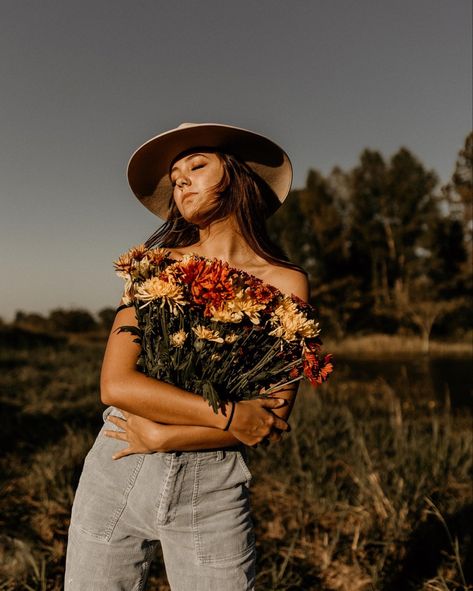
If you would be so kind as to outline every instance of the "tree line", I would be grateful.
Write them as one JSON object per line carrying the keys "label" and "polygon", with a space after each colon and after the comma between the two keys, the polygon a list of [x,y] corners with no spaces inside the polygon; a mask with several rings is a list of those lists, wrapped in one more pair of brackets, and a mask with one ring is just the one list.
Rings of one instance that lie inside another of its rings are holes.
{"label": "tree line", "polygon": [[[349,172],[337,166],[325,177],[315,169],[309,170],[304,188],[291,191],[284,205],[269,221],[270,234],[284,248],[290,259],[303,267],[309,274],[311,285],[311,302],[319,311],[324,333],[337,338],[350,334],[368,334],[374,332],[394,334],[421,334],[427,344],[432,332],[441,337],[463,338],[473,327],[473,309],[471,302],[473,291],[472,265],[473,231],[473,132],[466,137],[463,147],[459,151],[451,180],[440,188],[437,173],[427,169],[410,150],[402,146],[387,162],[379,151],[366,149],[360,154],[359,163]],[[73,333],[110,330],[115,314],[114,308],[104,308],[95,316],[83,309],[64,310],[58,307],[47,316],[18,311],[12,324],[20,328],[46,332]]]}
{"label": "tree line", "polygon": [[360,155],[358,164],[349,172],[336,167],[325,177],[315,169],[309,170],[304,188],[292,191],[283,207],[270,219],[270,235],[283,246],[290,259],[302,266],[309,274],[311,285],[311,301],[319,310],[325,333],[341,338],[347,334],[375,332],[405,334],[421,334],[427,341],[432,331],[440,336],[460,337],[472,329],[473,321],[471,298],[473,291],[472,271],[473,132],[466,137],[463,147],[459,151],[451,180],[440,188],[437,173],[427,169],[410,150],[403,146],[387,161],[378,150],[365,149]]}

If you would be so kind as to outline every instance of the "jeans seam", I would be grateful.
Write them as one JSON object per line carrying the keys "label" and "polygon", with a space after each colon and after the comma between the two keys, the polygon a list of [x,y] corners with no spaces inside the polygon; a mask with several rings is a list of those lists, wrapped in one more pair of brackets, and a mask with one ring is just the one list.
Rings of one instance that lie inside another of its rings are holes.
{"label": "jeans seam", "polygon": [[126,507],[129,495],[136,481],[136,479],[141,468],[144,460],[144,455],[140,455],[137,462],[135,467],[129,479],[127,487],[124,492],[124,496],[122,505],[116,510],[112,518],[111,518],[109,527],[105,531],[107,540],[109,541],[118,522],[122,514]]}
{"label": "jeans seam", "polygon": [[226,563],[234,559],[239,559],[244,558],[254,552],[255,546],[255,541],[254,536],[248,547],[244,550],[237,553],[220,558],[203,557],[200,559],[202,564],[218,565],[220,563]]}
{"label": "jeans seam", "polygon": [[200,563],[202,561],[201,540],[197,522],[198,522],[198,516],[197,509],[199,489],[200,462],[198,458],[195,464],[194,479],[194,483],[192,499],[192,528],[196,551],[197,559]]}
{"label": "jeans seam", "polygon": [[251,472],[246,464],[246,463],[240,451],[238,451],[237,454],[238,460],[247,480],[248,484],[252,479],[252,475]]}
{"label": "jeans seam", "polygon": [[161,493],[158,505],[157,516],[156,520],[158,527],[164,525],[166,520],[165,517],[167,516],[162,517],[164,497],[168,495],[168,487],[171,475],[173,469],[174,459],[171,455],[170,461],[170,465],[166,477]]}

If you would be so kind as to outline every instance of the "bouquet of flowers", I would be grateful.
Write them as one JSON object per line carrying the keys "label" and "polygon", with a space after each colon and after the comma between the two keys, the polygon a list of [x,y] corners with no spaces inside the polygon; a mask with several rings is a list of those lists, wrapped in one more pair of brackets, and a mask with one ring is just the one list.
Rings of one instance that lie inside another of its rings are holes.
{"label": "bouquet of flowers", "polygon": [[138,326],[123,326],[118,329],[133,334],[141,347],[138,365],[145,374],[203,396],[216,412],[221,404],[231,400],[237,401],[267,395],[293,382],[306,378],[314,385],[321,384],[332,370],[331,354],[322,355],[319,324],[316,320],[314,308],[295,296],[284,295],[278,289],[243,271],[232,268],[227,262],[190,253],[180,260],[171,259],[168,250],[160,248],[148,249],[142,244],[131,249],[114,262],[117,274],[125,280],[124,304],[135,307]]}

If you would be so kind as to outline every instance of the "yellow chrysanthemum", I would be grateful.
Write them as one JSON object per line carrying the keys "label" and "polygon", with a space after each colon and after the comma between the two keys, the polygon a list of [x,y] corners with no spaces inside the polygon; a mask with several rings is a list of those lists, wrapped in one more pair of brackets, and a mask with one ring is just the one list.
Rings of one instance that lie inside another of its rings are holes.
{"label": "yellow chrysanthemum", "polygon": [[235,300],[228,300],[223,302],[219,308],[215,308],[214,306],[209,306],[209,311],[212,320],[219,322],[236,323],[240,322],[243,318],[243,313],[235,304]]}
{"label": "yellow chrysanthemum", "polygon": [[174,347],[179,348],[183,346],[185,342],[187,337],[187,333],[183,330],[180,330],[170,335],[170,344]]}
{"label": "yellow chrysanthemum", "polygon": [[260,320],[258,312],[265,308],[265,305],[253,300],[244,290],[240,290],[233,299],[223,301],[218,308],[211,306],[209,309],[212,319],[216,321],[237,323],[241,321],[245,315],[250,319],[253,324],[259,324]]}
{"label": "yellow chrysanthemum", "polygon": [[159,266],[162,262],[169,254],[169,250],[162,248],[155,248],[149,250],[147,254],[147,258],[150,264],[155,266]]}
{"label": "yellow chrysanthemum", "polygon": [[225,342],[229,344],[233,344],[239,338],[237,334],[233,333],[231,333],[225,337]]}
{"label": "yellow chrysanthemum", "polygon": [[218,331],[214,331],[202,325],[197,325],[199,326],[191,328],[199,339],[206,340],[219,343],[223,343],[224,342]]}
{"label": "yellow chrysanthemum", "polygon": [[246,291],[240,290],[236,295],[234,302],[238,310],[244,314],[250,319],[253,324],[260,324],[260,319],[258,313],[266,307],[265,304],[260,303],[254,300],[250,297]]}
{"label": "yellow chrysanthemum", "polygon": [[299,337],[308,338],[317,336],[320,332],[318,328],[319,324],[312,319],[308,319],[304,313],[298,310],[297,304],[288,297],[285,297],[279,306],[275,310],[271,322],[275,327],[269,334],[288,341],[292,341]]}
{"label": "yellow chrysanthemum", "polygon": [[148,250],[144,244],[141,244],[132,248],[128,251],[120,256],[117,261],[113,261],[118,276],[126,279],[139,277],[144,278],[149,277],[156,268],[160,265],[163,260],[169,253],[166,249],[158,248]]}
{"label": "yellow chrysanthemum", "polygon": [[170,308],[175,314],[177,309],[182,309],[182,306],[188,303],[185,299],[183,293],[182,288],[174,282],[164,280],[159,277],[151,277],[135,288],[135,296],[137,300],[145,301],[147,305],[153,300],[161,299],[170,306]]}

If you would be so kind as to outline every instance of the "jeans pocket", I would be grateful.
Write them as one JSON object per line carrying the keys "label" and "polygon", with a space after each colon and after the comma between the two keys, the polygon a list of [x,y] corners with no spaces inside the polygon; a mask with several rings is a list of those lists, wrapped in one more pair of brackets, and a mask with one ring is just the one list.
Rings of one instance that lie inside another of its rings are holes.
{"label": "jeans pocket", "polygon": [[249,490],[246,484],[248,479],[247,473],[243,471],[238,451],[226,452],[224,460],[199,464],[197,462],[192,503],[194,540],[198,563],[202,565],[225,566],[243,564],[254,551],[255,543],[254,530],[250,512]]}
{"label": "jeans pocket", "polygon": [[76,526],[84,532],[100,540],[109,541],[118,522],[126,506],[129,494],[134,486],[144,460],[144,455],[136,454],[112,461],[112,456],[124,443],[107,437],[101,432],[86,458],[74,500],[71,517],[71,525]]}
{"label": "jeans pocket", "polygon": [[252,479],[252,474],[249,468],[247,461],[247,457],[246,452],[242,452],[238,451],[236,452],[240,465],[240,466],[246,479],[247,486],[248,485],[249,485]]}

